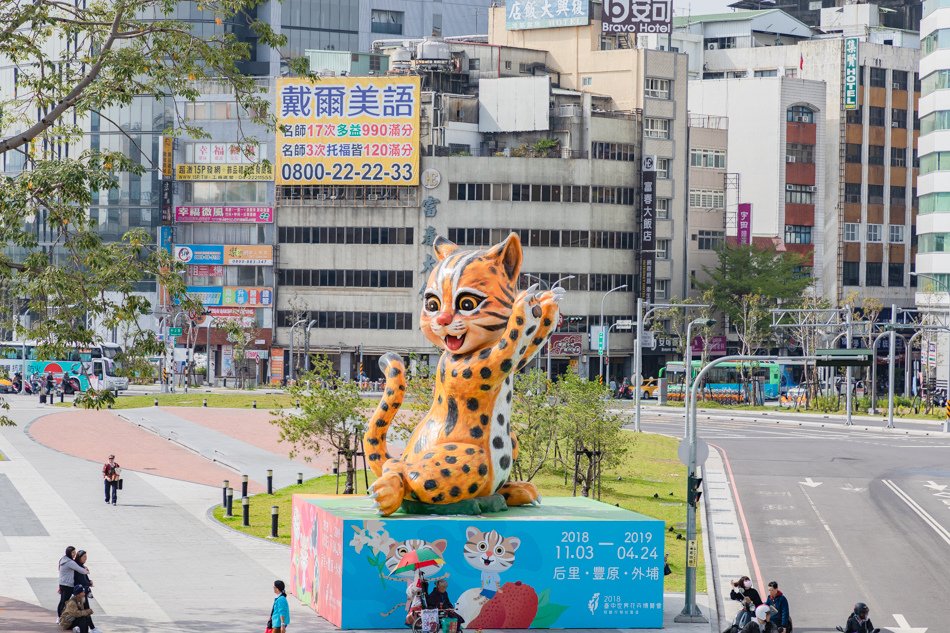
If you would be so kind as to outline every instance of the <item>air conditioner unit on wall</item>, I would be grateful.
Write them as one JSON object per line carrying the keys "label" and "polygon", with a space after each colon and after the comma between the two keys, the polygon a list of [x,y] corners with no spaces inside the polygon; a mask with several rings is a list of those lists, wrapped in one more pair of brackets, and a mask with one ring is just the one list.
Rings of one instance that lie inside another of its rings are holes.
{"label": "air conditioner unit on wall", "polygon": [[719,48],[719,44],[715,42],[708,42],[706,46],[706,50],[718,50]]}

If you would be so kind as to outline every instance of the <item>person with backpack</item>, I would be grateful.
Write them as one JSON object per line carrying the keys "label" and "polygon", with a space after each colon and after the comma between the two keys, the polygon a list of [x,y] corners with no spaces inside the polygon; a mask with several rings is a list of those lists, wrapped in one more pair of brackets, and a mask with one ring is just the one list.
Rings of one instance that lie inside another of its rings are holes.
{"label": "person with backpack", "polygon": [[850,614],[846,624],[845,633],[878,633],[880,630],[875,628],[869,618],[869,606],[861,601],[855,604],[852,614]]}

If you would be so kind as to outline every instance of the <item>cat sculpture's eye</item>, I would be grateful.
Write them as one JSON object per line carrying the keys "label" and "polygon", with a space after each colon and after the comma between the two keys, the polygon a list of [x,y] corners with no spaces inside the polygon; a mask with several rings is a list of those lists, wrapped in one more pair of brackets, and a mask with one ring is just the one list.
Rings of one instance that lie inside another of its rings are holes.
{"label": "cat sculpture's eye", "polygon": [[495,547],[495,552],[494,552],[497,556],[501,556],[505,554],[505,549],[503,546],[499,545]]}
{"label": "cat sculpture's eye", "polygon": [[456,303],[457,309],[461,312],[470,312],[476,309],[480,305],[483,300],[483,298],[470,294],[462,294],[457,299]]}
{"label": "cat sculpture's eye", "polygon": [[486,551],[487,549],[487,545],[484,541],[479,543],[477,547],[478,547],[479,551]]}
{"label": "cat sculpture's eye", "polygon": [[434,313],[438,312],[441,306],[439,299],[433,295],[427,295],[425,301],[425,308],[427,312]]}

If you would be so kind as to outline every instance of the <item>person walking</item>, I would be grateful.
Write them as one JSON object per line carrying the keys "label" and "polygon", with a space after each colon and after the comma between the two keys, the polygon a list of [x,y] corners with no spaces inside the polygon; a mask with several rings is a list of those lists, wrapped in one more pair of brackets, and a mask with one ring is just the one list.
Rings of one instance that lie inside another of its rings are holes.
{"label": "person walking", "polygon": [[81,585],[77,585],[73,588],[71,598],[67,601],[62,614],[59,620],[60,627],[66,631],[71,630],[78,633],[99,633],[92,620],[93,610],[89,607],[85,588]]}
{"label": "person walking", "polygon": [[779,589],[777,581],[772,581],[768,583],[768,590],[769,596],[766,600],[765,604],[776,611],[770,621],[775,625],[777,633],[792,633],[792,620],[790,616],[790,612],[788,600],[785,596]]}
{"label": "person walking", "polygon": [[273,587],[276,595],[272,608],[271,616],[268,623],[267,630],[276,633],[286,633],[287,627],[290,623],[289,607],[285,590],[285,583],[281,580],[275,580]]}
{"label": "person walking", "polygon": [[57,608],[57,616],[60,616],[66,603],[72,596],[73,589],[77,583],[75,581],[75,576],[79,574],[88,576],[88,569],[74,561],[76,547],[70,546],[66,548],[64,556],[59,561],[58,567],[59,583],[59,589],[60,599]]}
{"label": "person walking", "polygon": [[117,503],[117,494],[119,481],[121,477],[120,465],[115,460],[115,455],[109,455],[108,461],[104,465],[102,471],[104,482],[105,503],[110,503],[110,490],[111,492],[111,502],[114,507]]}

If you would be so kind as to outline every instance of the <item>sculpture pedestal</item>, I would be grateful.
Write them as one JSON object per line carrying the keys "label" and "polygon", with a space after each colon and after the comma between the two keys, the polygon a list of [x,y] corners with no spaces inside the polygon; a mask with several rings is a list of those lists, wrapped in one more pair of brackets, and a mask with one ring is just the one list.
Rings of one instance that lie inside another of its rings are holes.
{"label": "sculpture pedestal", "polygon": [[414,573],[390,574],[404,553],[426,544],[441,553],[445,564],[423,568],[431,591],[439,577],[448,579],[448,595],[466,620],[465,629],[538,628],[662,628],[663,603],[664,522],[582,497],[543,498],[541,507],[512,508],[503,513],[477,516],[436,516],[396,514],[383,519],[376,515],[367,496],[293,495],[292,573],[288,589],[332,624],[345,629],[391,629],[404,627],[408,582]]}

